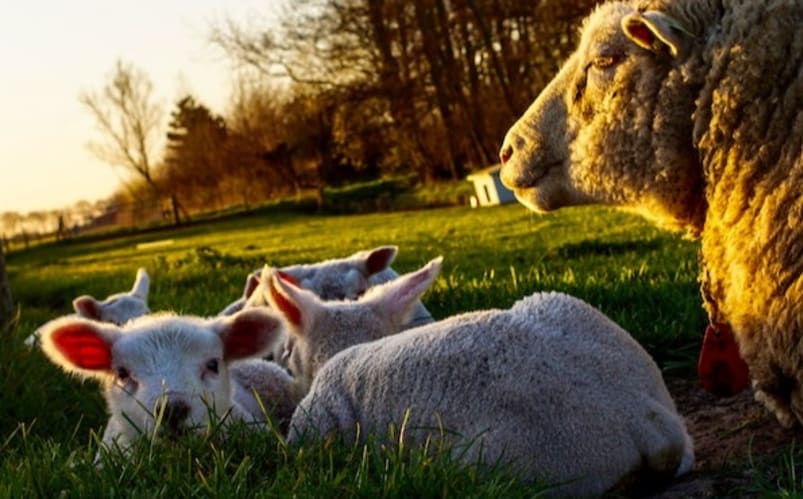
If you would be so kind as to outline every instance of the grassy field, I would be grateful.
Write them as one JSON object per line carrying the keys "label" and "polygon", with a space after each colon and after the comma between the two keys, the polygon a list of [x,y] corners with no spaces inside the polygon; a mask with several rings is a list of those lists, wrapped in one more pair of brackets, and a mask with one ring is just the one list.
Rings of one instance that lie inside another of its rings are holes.
{"label": "grassy field", "polygon": [[[173,230],[96,241],[44,246],[7,257],[14,298],[20,302],[20,322],[0,354],[0,497],[47,496],[79,497],[125,495],[160,497],[176,495],[249,496],[464,497],[532,497],[541,489],[510,479],[503,470],[462,469],[444,457],[390,448],[379,450],[336,444],[290,449],[274,434],[247,432],[191,438],[177,446],[142,441],[130,458],[108,455],[99,471],[93,464],[97,437],[105,421],[104,404],[96,385],[67,378],[38,352],[26,350],[21,341],[43,322],[71,312],[71,300],[82,293],[100,297],[130,288],[137,267],[144,266],[151,275],[151,309],[212,316],[240,294],[246,273],[267,263],[278,266],[343,256],[386,243],[400,246],[394,268],[402,272],[412,271],[438,254],[445,257],[443,274],[423,300],[437,318],[480,308],[509,307],[516,299],[540,290],[561,290],[587,300],[624,327],[651,352],[666,372],[691,377],[705,323],[697,287],[697,245],[656,229],[638,217],[598,208],[569,209],[545,216],[533,215],[517,205],[476,210],[461,207],[426,211],[352,216],[262,215],[215,222]],[[139,250],[136,245],[160,241],[165,244]]]}

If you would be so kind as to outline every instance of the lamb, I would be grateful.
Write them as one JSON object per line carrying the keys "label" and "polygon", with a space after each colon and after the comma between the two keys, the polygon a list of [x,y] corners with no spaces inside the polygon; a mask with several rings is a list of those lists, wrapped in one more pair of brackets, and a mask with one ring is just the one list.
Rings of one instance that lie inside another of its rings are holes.
{"label": "lamb", "polygon": [[[654,362],[632,337],[593,307],[575,298],[559,293],[538,293],[516,302],[510,310],[491,310],[468,313],[395,334],[414,301],[432,281],[441,263],[436,260],[421,270],[378,288],[357,303],[342,304],[317,302],[313,296],[276,277],[272,278],[274,305],[288,317],[291,334],[298,336],[293,369],[308,370],[315,376],[309,393],[302,399],[292,418],[288,442],[339,434],[350,440],[372,434],[382,439],[391,424],[396,424],[404,444],[424,445],[428,438],[442,438],[452,455],[469,463],[506,463],[525,480],[545,479],[555,484],[555,495],[597,495],[637,479],[642,473],[667,478],[689,471],[695,462],[692,442]],[[354,332],[378,340],[357,344],[330,357],[341,346],[354,342]]]}
{"label": "lamb", "polygon": [[[134,284],[130,291],[113,294],[100,302],[88,294],[80,296],[73,301],[73,307],[77,315],[73,315],[104,322],[121,325],[132,319],[149,314],[148,299],[150,280],[149,276],[144,268],[138,268]],[[27,346],[32,348],[38,344],[42,326],[29,336],[23,341]]]}
{"label": "lamb", "polygon": [[[398,249],[394,246],[382,246],[369,250],[361,251],[345,258],[327,260],[319,263],[288,266],[281,269],[285,278],[294,280],[299,286],[312,291],[324,300],[355,300],[373,286],[395,279],[399,276],[390,266],[397,254]],[[225,308],[219,315],[228,315],[238,310],[262,306],[269,306],[267,285],[259,287],[261,270],[248,275],[242,297]],[[432,316],[421,302],[417,301],[413,312],[403,327],[408,328],[432,322]],[[285,342],[277,342],[275,351],[269,353],[268,358],[281,364],[285,362],[284,348]]]}
{"label": "lamb", "polygon": [[[423,268],[382,285],[372,287],[356,301],[324,301],[315,294],[294,284],[295,280],[278,270],[266,268],[261,281],[266,284],[265,296],[271,308],[283,314],[288,324],[285,352],[286,365],[295,378],[300,394],[307,392],[317,372],[326,361],[340,351],[356,344],[375,340],[383,336],[401,331],[414,311],[421,295],[431,286],[440,271],[442,264],[441,259],[436,259]],[[389,315],[384,300],[403,297],[410,307]],[[362,310],[361,314],[355,314],[353,310]],[[336,330],[340,334],[328,334]]]}
{"label": "lamb", "polygon": [[127,449],[138,436],[144,433],[175,437],[189,430],[202,430],[210,424],[210,411],[219,420],[265,424],[265,415],[256,397],[285,427],[297,402],[293,380],[284,369],[273,363],[257,359],[277,341],[284,326],[280,318],[266,309],[254,309],[240,312],[229,317],[210,319],[163,314],[146,316],[130,322],[122,327],[81,318],[65,317],[47,324],[42,330],[42,347],[48,358],[67,372],[83,378],[93,378],[101,381],[109,413],[109,419],[102,438],[104,446]]}
{"label": "lamb", "polygon": [[[369,250],[359,251],[348,257],[328,260],[312,264],[293,265],[281,268],[282,273],[296,280],[302,288],[311,290],[324,300],[332,300],[355,299],[364,293],[368,288],[394,279],[399,276],[390,266],[397,254],[398,248],[394,246],[382,246]],[[219,315],[229,315],[245,307],[262,306],[268,305],[262,293],[253,294],[259,285],[262,268],[248,275],[242,297],[226,307]],[[432,316],[422,303],[418,302],[409,322],[404,326],[413,327],[434,321]]]}
{"label": "lamb", "polygon": [[755,396],[787,427],[803,422],[803,197],[798,193],[803,167],[803,0],[774,1],[633,0],[602,5],[585,21],[578,49],[520,119],[508,131],[501,150],[503,182],[533,211],[547,211],[570,205],[599,203],[632,208],[667,226],[701,237],[701,280],[706,309],[713,324],[729,324],[749,369]]}

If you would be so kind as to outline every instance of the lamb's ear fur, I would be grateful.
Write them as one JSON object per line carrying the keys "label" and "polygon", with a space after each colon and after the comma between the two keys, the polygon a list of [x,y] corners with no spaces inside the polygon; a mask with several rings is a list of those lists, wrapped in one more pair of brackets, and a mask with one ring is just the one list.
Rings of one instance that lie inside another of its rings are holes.
{"label": "lamb's ear fur", "polygon": [[247,277],[247,281],[244,289],[243,296],[244,299],[249,299],[260,284],[260,277],[256,274],[252,273]]}
{"label": "lamb's ear fur", "polygon": [[41,331],[40,339],[43,351],[52,362],[67,371],[83,377],[90,377],[103,378],[110,372],[112,363],[112,355],[111,348],[114,342],[120,337],[121,333],[117,327],[102,324],[81,318],[63,318],[46,324]]}
{"label": "lamb's ear fur", "polygon": [[656,53],[660,53],[666,49],[674,58],[683,57],[692,38],[689,32],[675,19],[659,11],[647,11],[629,14],[622,19],[621,26],[624,33],[628,38],[641,47]]}
{"label": "lamb's ear fur", "polygon": [[390,282],[371,288],[368,292],[360,301],[373,307],[380,315],[388,318],[392,324],[399,327],[407,321],[421,295],[429,288],[437,277],[442,267],[443,257],[436,257],[425,266],[417,271],[406,274]]}
{"label": "lamb's ear fur", "polygon": [[275,343],[281,340],[283,324],[281,319],[265,308],[254,308],[241,311],[231,316],[223,317],[213,321],[212,328],[220,335],[224,349],[224,360],[229,361],[247,358],[264,356],[271,351]]}
{"label": "lamb's ear fur", "polygon": [[362,265],[365,277],[369,277],[386,269],[391,265],[397,255],[398,247],[394,246],[382,246],[371,250],[365,255],[361,257],[364,259]]}
{"label": "lamb's ear fur", "polygon": [[88,319],[99,320],[101,319],[97,300],[89,295],[83,295],[73,300],[73,307],[76,313],[80,316]]}
{"label": "lamb's ear fur", "polygon": [[[272,309],[280,311],[290,325],[290,331],[295,334],[304,335],[309,331],[313,324],[316,312],[325,308],[324,304],[313,292],[303,289],[297,285],[292,277],[278,270],[274,270],[267,281],[267,288],[266,297]],[[263,280],[265,275],[263,272]]]}
{"label": "lamb's ear fur", "polygon": [[139,268],[137,272],[135,282],[133,286],[130,294],[134,296],[139,298],[144,301],[147,301],[148,296],[149,292],[149,287],[150,281],[149,276],[144,268]]}

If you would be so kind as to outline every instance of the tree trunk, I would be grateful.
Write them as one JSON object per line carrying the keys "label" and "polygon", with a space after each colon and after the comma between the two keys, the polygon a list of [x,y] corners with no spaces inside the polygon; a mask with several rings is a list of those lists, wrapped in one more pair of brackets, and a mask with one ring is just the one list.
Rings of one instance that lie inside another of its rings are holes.
{"label": "tree trunk", "polygon": [[449,76],[444,74],[443,59],[439,45],[439,36],[444,40],[448,39],[448,33],[437,33],[437,28],[427,5],[421,0],[413,1],[415,17],[418,25],[425,57],[428,63],[431,83],[434,88],[436,105],[440,113],[444,129],[447,146],[447,166],[452,180],[459,180],[463,173],[463,165],[461,159],[461,149],[454,131],[461,128],[455,117],[452,107],[452,101],[446,80]]}
{"label": "tree trunk", "polygon": [[10,330],[13,320],[13,305],[8,278],[6,270],[4,255],[1,247],[0,249],[0,333],[4,333]]}

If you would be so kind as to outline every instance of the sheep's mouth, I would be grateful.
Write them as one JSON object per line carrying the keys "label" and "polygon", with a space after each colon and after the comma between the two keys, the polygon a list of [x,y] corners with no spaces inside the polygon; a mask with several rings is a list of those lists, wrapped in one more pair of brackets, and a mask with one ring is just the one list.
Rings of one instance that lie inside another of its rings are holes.
{"label": "sheep's mouth", "polygon": [[503,165],[501,173],[501,179],[503,184],[510,189],[516,191],[524,191],[530,189],[537,188],[538,184],[542,182],[545,177],[564,164],[564,160],[559,160],[544,165],[539,168],[530,167],[520,164],[516,165],[510,163]]}
{"label": "sheep's mouth", "polygon": [[541,168],[539,173],[532,178],[528,179],[524,182],[514,182],[511,188],[518,201],[534,212],[547,212],[560,208],[563,204],[556,200],[548,188],[544,184],[545,179],[563,166],[564,161],[556,161]]}

